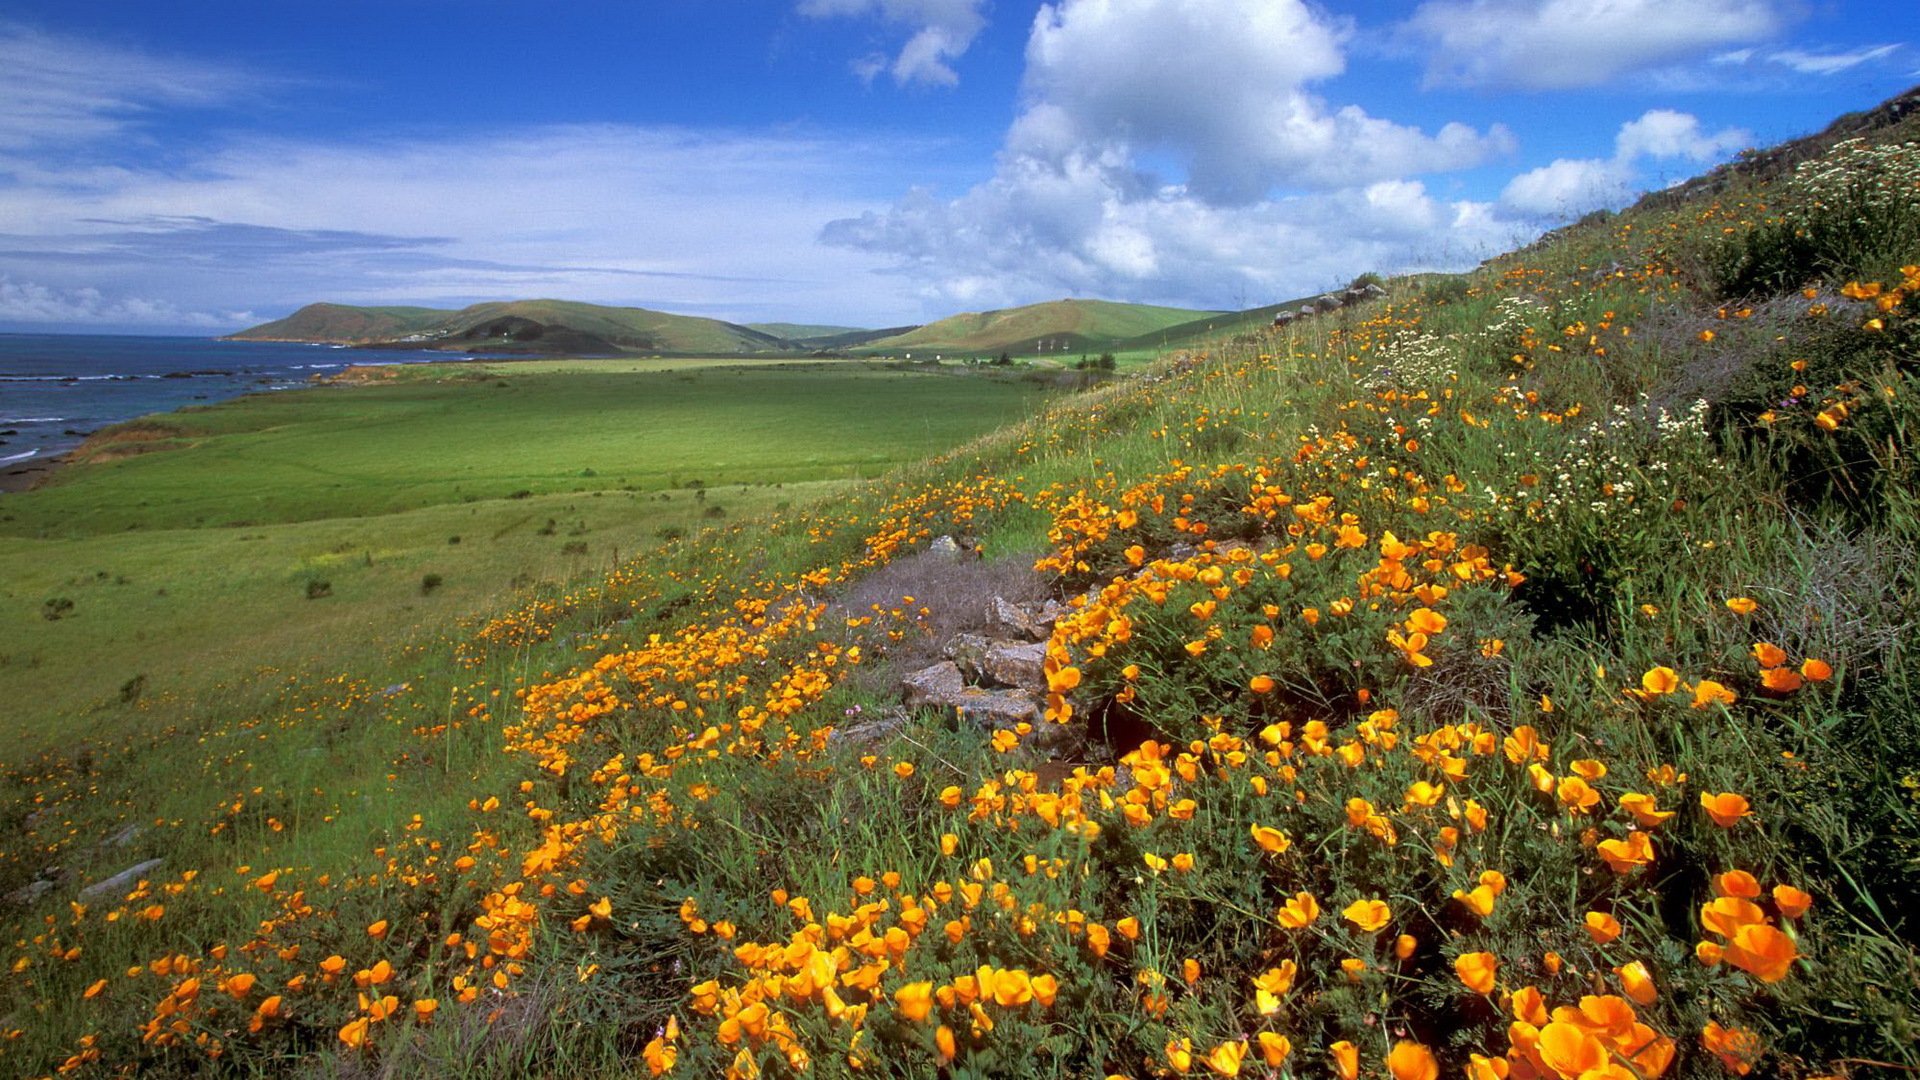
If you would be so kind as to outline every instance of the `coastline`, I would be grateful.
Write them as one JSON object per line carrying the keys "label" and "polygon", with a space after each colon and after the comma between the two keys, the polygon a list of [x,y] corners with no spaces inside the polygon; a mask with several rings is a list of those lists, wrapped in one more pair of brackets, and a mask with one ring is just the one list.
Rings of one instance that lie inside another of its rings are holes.
{"label": "coastline", "polygon": [[0,466],[0,496],[25,492],[37,487],[68,463],[70,455],[66,452],[42,457],[38,456],[22,461]]}

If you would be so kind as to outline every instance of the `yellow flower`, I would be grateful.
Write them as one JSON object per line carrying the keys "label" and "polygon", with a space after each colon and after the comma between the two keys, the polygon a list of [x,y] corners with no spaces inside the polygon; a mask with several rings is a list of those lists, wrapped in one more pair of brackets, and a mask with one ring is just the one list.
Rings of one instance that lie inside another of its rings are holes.
{"label": "yellow flower", "polygon": [[1364,932],[1376,932],[1387,924],[1391,918],[1391,910],[1387,904],[1381,901],[1372,899],[1364,899],[1353,902],[1341,912],[1346,919]]}
{"label": "yellow flower", "polygon": [[1302,891],[1286,902],[1276,914],[1276,919],[1282,927],[1289,929],[1301,929],[1311,924],[1317,920],[1321,912],[1320,906],[1315,898],[1309,893]]}
{"label": "yellow flower", "polygon": [[1498,958],[1491,952],[1462,953],[1455,961],[1456,974],[1464,986],[1478,994],[1485,995],[1491,994],[1495,987]]}
{"label": "yellow flower", "polygon": [[898,1014],[910,1022],[922,1022],[930,1015],[933,1003],[933,985],[931,981],[921,981],[902,986],[894,995]]}

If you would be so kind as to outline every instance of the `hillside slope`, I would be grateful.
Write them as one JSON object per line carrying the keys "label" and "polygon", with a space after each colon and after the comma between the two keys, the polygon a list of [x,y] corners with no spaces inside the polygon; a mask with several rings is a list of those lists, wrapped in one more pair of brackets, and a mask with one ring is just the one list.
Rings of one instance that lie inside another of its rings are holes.
{"label": "hillside slope", "polygon": [[422,308],[357,307],[323,303],[308,305],[290,316],[229,335],[234,340],[302,341],[440,349],[458,351],[603,352],[613,351],[718,354],[789,350],[792,346],[776,336],[718,320],[629,307],[614,307],[569,301],[543,299],[480,303],[454,312]]}
{"label": "hillside slope", "polygon": [[[821,505],[728,522],[635,555],[598,580],[533,596],[382,667],[291,687],[284,709],[73,754],[14,772],[3,817],[21,833],[0,868],[27,898],[10,922],[0,1059],[22,1076],[61,1070],[785,1077],[1299,1076],[1623,1080],[1909,1075],[1920,1071],[1920,656],[1920,147],[1877,127],[1795,171],[1590,220],[1462,276],[1391,282],[1383,302],[1175,359]],[[77,887],[137,868],[78,903]]]}
{"label": "hillside slope", "polygon": [[940,350],[959,353],[1035,352],[1071,352],[1102,348],[1122,339],[1137,337],[1165,327],[1188,322],[1208,313],[1191,310],[1093,300],[1066,299],[1014,308],[951,316],[901,334],[867,343],[864,348],[871,351]]}

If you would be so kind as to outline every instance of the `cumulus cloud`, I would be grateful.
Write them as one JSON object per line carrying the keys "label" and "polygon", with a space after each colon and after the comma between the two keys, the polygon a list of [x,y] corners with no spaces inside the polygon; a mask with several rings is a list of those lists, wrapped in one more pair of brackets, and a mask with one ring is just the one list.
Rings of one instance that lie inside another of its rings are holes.
{"label": "cumulus cloud", "polygon": [[982,10],[986,0],[801,0],[800,13],[817,18],[877,16],[889,24],[909,27],[912,34],[893,57],[877,54],[854,61],[854,72],[869,81],[886,71],[900,86],[916,83],[938,86],[956,86],[960,78],[950,62],[965,53],[987,22]]}
{"label": "cumulus cloud", "polygon": [[1572,217],[1595,209],[1617,207],[1629,200],[1641,182],[1645,162],[1682,160],[1699,165],[1720,160],[1751,143],[1751,134],[1738,128],[1706,133],[1696,116],[1672,110],[1656,109],[1622,125],[1615,138],[1615,154],[1612,158],[1562,159],[1518,175],[1507,184],[1499,200],[1502,208],[1514,215],[1543,219]]}
{"label": "cumulus cloud", "polygon": [[133,296],[109,297],[91,286],[69,290],[55,289],[31,281],[19,281],[0,273],[0,323],[64,325],[159,327],[170,328],[235,329],[260,321],[251,311],[183,311],[170,302]]}
{"label": "cumulus cloud", "polygon": [[1349,28],[1300,0],[1066,0],[1041,7],[1029,38],[1020,114],[1007,134],[993,176],[955,199],[917,188],[890,208],[832,222],[822,234],[829,244],[893,258],[896,272],[917,283],[930,309],[1028,302],[1062,294],[1115,296],[1210,308],[1252,296],[1298,295],[1367,269],[1402,270],[1487,254],[1514,235],[1481,205],[1437,200],[1416,176],[1476,166],[1513,148],[1509,132],[1449,124],[1432,133],[1327,102],[1307,88],[1343,72]]}
{"label": "cumulus cloud", "polygon": [[1418,173],[1466,168],[1512,148],[1511,136],[1501,127],[1484,133],[1454,123],[1433,134],[1371,116],[1357,107],[1333,108],[1306,88],[1343,72],[1347,28],[1297,0],[1067,0],[1041,8],[1029,40],[1023,93],[1028,106],[1007,141],[1010,153],[1058,162],[1090,145],[1171,151],[1186,167],[1185,184],[1199,197],[1219,203],[1252,202],[1277,186],[1338,187]]}
{"label": "cumulus cloud", "polygon": [[158,108],[209,107],[243,99],[258,82],[254,77],[217,63],[187,62],[96,42],[45,33],[19,25],[0,23],[0,152],[50,144],[71,144],[116,135]]}
{"label": "cumulus cloud", "polygon": [[1428,57],[1427,84],[1505,87],[1540,90],[1569,89],[1602,85],[1620,76],[1773,38],[1787,23],[1775,0],[1426,0],[1401,30]]}
{"label": "cumulus cloud", "polygon": [[847,289],[849,279],[870,282],[881,258],[817,244],[820,222],[857,213],[895,194],[886,178],[926,153],[925,144],[791,133],[773,135],[598,125],[512,129],[431,139],[360,137],[349,142],[238,138],[171,170],[41,168],[27,181],[0,185],[0,271],[71,297],[95,289],[103,298],[93,309],[131,315],[104,298],[160,295],[185,312],[243,306],[277,315],[308,302],[458,304],[536,294],[743,319],[794,318],[809,311],[886,326],[914,303],[905,284]]}

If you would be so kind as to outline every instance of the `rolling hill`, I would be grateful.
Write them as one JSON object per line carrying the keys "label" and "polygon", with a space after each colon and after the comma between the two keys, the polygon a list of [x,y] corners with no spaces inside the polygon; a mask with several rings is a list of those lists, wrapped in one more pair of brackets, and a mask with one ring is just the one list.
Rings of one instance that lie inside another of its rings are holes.
{"label": "rolling hill", "polygon": [[362,307],[325,303],[311,304],[284,318],[232,334],[233,340],[314,342],[463,351],[595,354],[654,352],[718,354],[791,350],[795,347],[781,337],[718,320],[633,308],[544,299],[484,303],[453,311],[414,307]]}
{"label": "rolling hill", "polygon": [[1016,308],[955,315],[898,335],[869,342],[863,350],[892,352],[918,350],[961,353],[1034,352],[1074,352],[1111,347],[1114,343],[1217,314],[1194,310],[1092,300],[1065,299]]}

